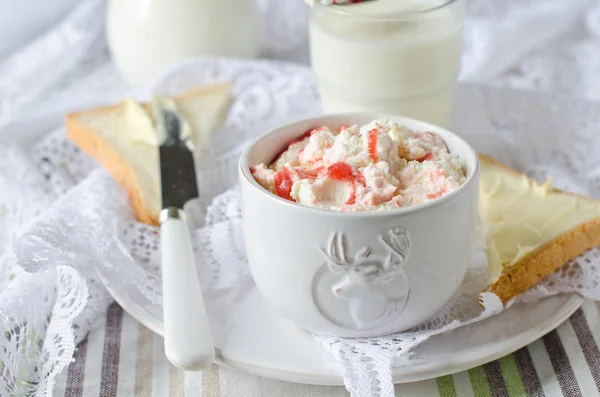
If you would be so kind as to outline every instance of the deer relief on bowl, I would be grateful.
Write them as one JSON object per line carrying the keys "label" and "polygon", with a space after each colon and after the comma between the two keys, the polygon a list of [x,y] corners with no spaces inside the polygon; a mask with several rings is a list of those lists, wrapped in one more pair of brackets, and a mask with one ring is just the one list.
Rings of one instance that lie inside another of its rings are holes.
{"label": "deer relief on bowl", "polygon": [[319,270],[313,281],[312,290],[313,299],[318,309],[323,316],[336,325],[353,330],[367,330],[382,326],[396,319],[405,308],[409,295],[409,282],[403,268],[410,254],[410,240],[408,232],[401,228],[395,228],[388,231],[386,236],[378,236],[385,255],[376,255],[370,247],[364,247],[353,254],[349,251],[345,233],[333,233],[326,249],[321,249],[327,262]]}

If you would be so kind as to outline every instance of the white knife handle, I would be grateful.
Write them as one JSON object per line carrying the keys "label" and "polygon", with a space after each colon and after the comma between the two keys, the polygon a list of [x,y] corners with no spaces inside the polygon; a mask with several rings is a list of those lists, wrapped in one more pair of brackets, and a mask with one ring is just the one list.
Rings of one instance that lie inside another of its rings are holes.
{"label": "white knife handle", "polygon": [[194,260],[190,236],[183,211],[175,208],[168,208],[161,211],[160,218],[163,302],[165,354],[172,364],[185,370],[200,370],[210,365],[214,360],[215,356],[214,345]]}

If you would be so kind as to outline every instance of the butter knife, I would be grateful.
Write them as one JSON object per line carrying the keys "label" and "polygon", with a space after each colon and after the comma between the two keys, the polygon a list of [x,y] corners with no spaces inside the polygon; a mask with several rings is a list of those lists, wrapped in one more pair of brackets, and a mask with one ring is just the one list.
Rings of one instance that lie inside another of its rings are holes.
{"label": "butter knife", "polygon": [[162,209],[160,213],[161,256],[165,353],[170,362],[177,367],[187,370],[200,370],[210,365],[215,359],[214,344],[194,260],[189,231],[183,206],[190,200],[199,197],[194,164],[193,145],[186,130],[189,126],[178,111],[172,99],[168,98],[155,97],[153,107],[156,123],[156,131],[159,151],[160,180],[162,199]]}

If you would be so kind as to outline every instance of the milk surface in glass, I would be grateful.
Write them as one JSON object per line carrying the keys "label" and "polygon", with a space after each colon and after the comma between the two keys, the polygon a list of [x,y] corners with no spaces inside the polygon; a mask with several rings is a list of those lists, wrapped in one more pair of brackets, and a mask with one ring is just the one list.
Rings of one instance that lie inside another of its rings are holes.
{"label": "milk surface in glass", "polygon": [[341,6],[314,5],[311,11],[310,33],[312,66],[318,78],[324,112],[374,112],[394,114],[416,118],[446,127],[450,122],[453,92],[460,68],[461,39],[464,9],[464,0],[377,0],[368,2]]}

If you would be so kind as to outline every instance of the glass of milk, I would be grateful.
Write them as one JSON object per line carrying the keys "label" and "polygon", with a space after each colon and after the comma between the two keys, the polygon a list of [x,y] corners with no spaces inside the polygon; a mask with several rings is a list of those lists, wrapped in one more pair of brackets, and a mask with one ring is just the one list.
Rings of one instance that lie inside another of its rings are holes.
{"label": "glass of milk", "polygon": [[464,17],[464,0],[376,0],[362,3],[336,6],[317,4],[312,7],[310,27],[311,62],[318,79],[324,113],[345,112],[358,112],[385,113],[406,116],[430,122],[445,127],[450,123],[453,93],[460,69],[462,28]]}

